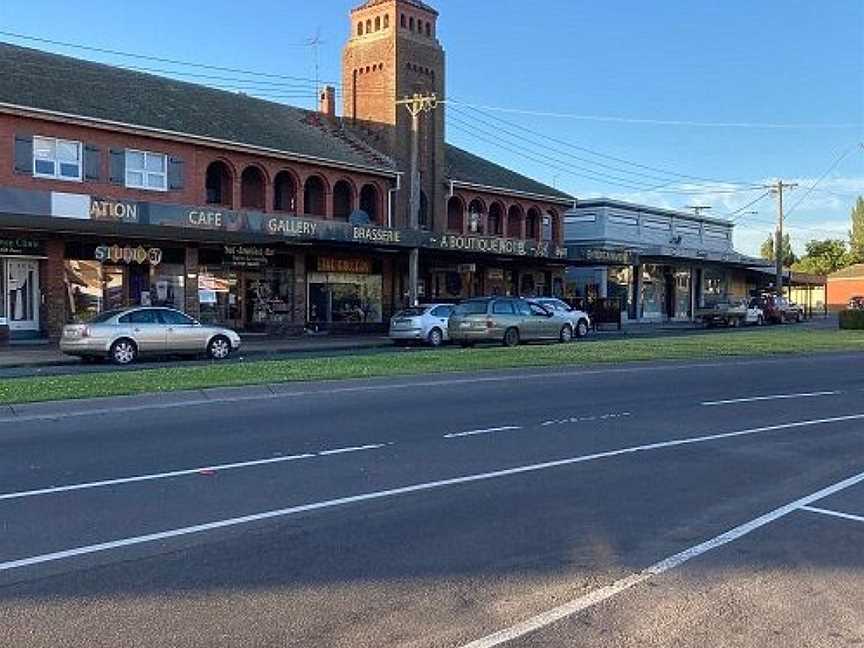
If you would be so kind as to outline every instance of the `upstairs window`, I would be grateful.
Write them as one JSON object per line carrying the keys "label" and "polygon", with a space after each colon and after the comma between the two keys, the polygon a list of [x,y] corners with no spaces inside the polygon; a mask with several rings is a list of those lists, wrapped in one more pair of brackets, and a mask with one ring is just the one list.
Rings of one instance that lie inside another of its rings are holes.
{"label": "upstairs window", "polygon": [[71,181],[82,181],[82,142],[53,138],[33,137],[33,174],[37,177]]}
{"label": "upstairs window", "polygon": [[125,153],[125,167],[126,179],[125,184],[127,188],[132,188],[159,191],[167,191],[167,162],[165,154],[156,153],[127,149]]}

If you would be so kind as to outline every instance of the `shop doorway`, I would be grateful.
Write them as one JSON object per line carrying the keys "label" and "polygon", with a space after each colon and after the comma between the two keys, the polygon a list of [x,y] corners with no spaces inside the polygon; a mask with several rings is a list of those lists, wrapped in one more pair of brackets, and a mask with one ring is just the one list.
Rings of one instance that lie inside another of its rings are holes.
{"label": "shop doorway", "polygon": [[7,259],[4,263],[3,271],[6,279],[6,289],[3,298],[5,302],[5,310],[8,314],[9,327],[11,331],[38,331],[40,326],[39,316],[40,304],[39,277],[39,264],[37,260],[23,259]]}

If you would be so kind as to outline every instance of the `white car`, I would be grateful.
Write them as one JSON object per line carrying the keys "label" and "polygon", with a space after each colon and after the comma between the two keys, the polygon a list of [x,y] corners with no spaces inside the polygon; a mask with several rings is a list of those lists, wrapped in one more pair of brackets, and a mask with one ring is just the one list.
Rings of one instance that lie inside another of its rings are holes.
{"label": "white car", "polygon": [[449,340],[448,327],[448,321],[454,306],[450,304],[429,304],[404,309],[391,318],[389,336],[397,345],[412,342],[424,343],[437,348]]}
{"label": "white car", "polygon": [[583,311],[573,308],[565,302],[556,298],[538,298],[529,300],[536,303],[568,319],[572,324],[574,336],[578,338],[583,338],[587,336],[590,330],[591,324],[590,317]]}

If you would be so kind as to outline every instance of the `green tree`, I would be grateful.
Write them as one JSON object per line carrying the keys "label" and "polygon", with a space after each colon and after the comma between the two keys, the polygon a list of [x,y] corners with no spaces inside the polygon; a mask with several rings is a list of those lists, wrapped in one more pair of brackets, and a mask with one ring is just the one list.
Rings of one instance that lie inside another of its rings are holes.
{"label": "green tree", "polygon": [[807,243],[805,256],[792,266],[793,270],[820,275],[827,275],[845,267],[849,264],[849,254],[846,242],[842,240],[828,239],[826,240],[812,240]]}
{"label": "green tree", "polygon": [[851,229],[849,233],[849,245],[850,263],[864,263],[864,197],[859,196],[851,212]]}
{"label": "green tree", "polygon": [[[792,248],[790,235],[787,232],[783,237],[782,247],[783,255],[783,263],[784,267],[791,267],[798,260]],[[772,261],[775,261],[774,248],[774,240],[775,236],[773,233],[762,245],[760,249],[760,254],[762,258]]]}

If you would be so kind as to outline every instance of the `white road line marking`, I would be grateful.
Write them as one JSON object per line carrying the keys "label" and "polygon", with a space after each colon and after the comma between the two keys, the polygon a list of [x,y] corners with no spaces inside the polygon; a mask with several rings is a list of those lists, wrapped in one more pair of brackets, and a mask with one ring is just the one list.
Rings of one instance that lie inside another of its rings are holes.
{"label": "white road line marking", "polygon": [[193,475],[206,471],[213,471],[217,472],[264,465],[281,463],[316,457],[314,454],[302,454],[239,462],[199,467],[167,472],[73,484],[4,494],[0,494],[0,501],[89,489],[131,483],[152,481],[174,477]]}
{"label": "white road line marking", "polygon": [[823,396],[840,395],[841,391],[820,391],[816,392],[809,392],[793,394],[768,395],[764,396],[748,397],[724,400],[708,401],[701,402],[701,406],[714,406],[776,400],[782,400],[802,398],[811,398]]}
{"label": "white road line marking", "polygon": [[523,428],[520,426],[500,426],[502,427],[497,427],[454,433],[445,434],[443,438],[448,438],[448,439],[471,436],[487,434],[504,431],[515,431]]}
{"label": "white road line marking", "polygon": [[849,478],[774,510],[700,544],[696,545],[654,564],[641,572],[634,573],[611,584],[503,630],[466,644],[461,648],[492,648],[532,633],[563,619],[597,605],[651,578],[662,574],[678,567],[692,559],[743,537],[814,502],[864,481],[864,472]]}
{"label": "white road line marking", "polygon": [[602,415],[583,416],[549,420],[545,421],[540,424],[541,427],[546,427],[554,425],[562,425],[587,422],[591,422],[599,420],[608,420],[631,416],[631,412],[623,412],[621,413],[610,413]]}
{"label": "white road line marking", "polygon": [[318,456],[325,456],[349,453],[362,451],[382,448],[386,446],[386,444],[371,444],[369,445],[340,448],[318,452]]}
{"label": "white road line marking", "polygon": [[[412,493],[477,482],[514,475],[524,474],[612,457],[669,447],[699,443],[768,431],[804,427],[853,420],[864,419],[864,414],[798,422],[740,431],[644,445],[506,469],[423,483],[285,508],[239,517],[133,537],[0,563],[0,572],[23,567],[124,547],[136,545],[218,529],[237,526],[264,520],[290,516],[306,512],[321,510]],[[864,480],[863,473],[858,481]],[[803,503],[808,504],[815,499]]]}
{"label": "white road line marking", "polygon": [[848,520],[860,522],[864,522],[864,517],[817,507],[806,506],[802,506],[801,509],[811,512],[828,516],[831,516]]}

